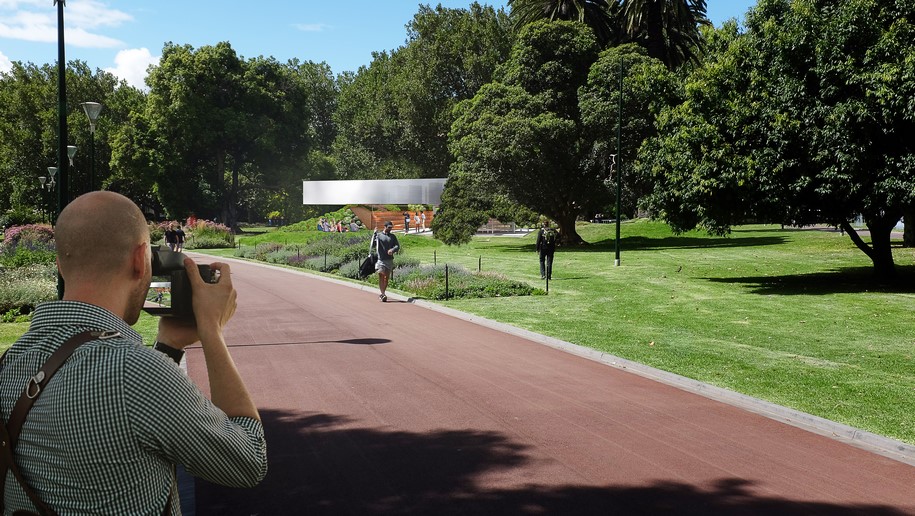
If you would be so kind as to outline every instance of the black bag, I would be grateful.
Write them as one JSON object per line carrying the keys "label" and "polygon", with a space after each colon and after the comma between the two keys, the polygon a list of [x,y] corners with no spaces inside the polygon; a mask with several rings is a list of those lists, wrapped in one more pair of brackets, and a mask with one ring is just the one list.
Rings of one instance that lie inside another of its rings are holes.
{"label": "black bag", "polygon": [[364,278],[369,276],[375,272],[375,265],[377,261],[377,255],[373,251],[373,247],[375,247],[376,241],[374,233],[370,245],[368,257],[361,262],[359,268],[359,277]]}
{"label": "black bag", "polygon": [[375,271],[375,266],[377,259],[374,255],[369,255],[366,259],[361,262],[359,270],[359,274],[362,279],[374,273]]}

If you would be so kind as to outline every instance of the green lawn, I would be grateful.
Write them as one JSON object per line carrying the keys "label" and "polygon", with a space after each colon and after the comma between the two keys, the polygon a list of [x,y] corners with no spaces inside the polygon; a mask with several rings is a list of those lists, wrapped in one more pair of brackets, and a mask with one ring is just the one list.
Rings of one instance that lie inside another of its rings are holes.
{"label": "green lawn", "polygon": [[[578,230],[591,245],[557,250],[549,296],[453,300],[444,305],[595,349],[903,441],[915,444],[915,348],[911,320],[915,307],[913,249],[895,248],[900,279],[891,286],[873,284],[868,258],[854,247],[849,238],[831,231],[784,229],[774,226],[737,227],[729,238],[718,238],[695,232],[674,236],[664,224],[638,221],[622,225],[622,266],[614,267],[614,225],[582,224]],[[525,237],[476,237],[470,245],[449,248],[426,236],[398,235],[406,254],[426,262],[461,264],[473,270],[495,271],[542,288],[532,234]],[[269,233],[276,241],[301,242],[305,237],[278,231]],[[8,339],[5,326],[0,324],[0,343]],[[232,249],[213,254],[231,255]]]}
{"label": "green lawn", "polygon": [[[785,229],[774,226],[740,226],[726,239],[696,233],[674,236],[664,225],[642,221],[623,225],[621,267],[614,267],[614,225],[580,225],[580,234],[593,245],[557,251],[549,296],[463,300],[449,301],[446,305],[736,391],[904,441],[915,444],[915,366],[911,317],[915,309],[913,251],[897,248],[896,258],[902,278],[890,288],[872,285],[869,260],[845,236],[829,231]],[[431,262],[433,249],[438,262],[459,263],[474,269],[496,271],[541,286],[533,234],[523,238],[477,237],[472,244],[458,248],[419,246],[409,253]]]}

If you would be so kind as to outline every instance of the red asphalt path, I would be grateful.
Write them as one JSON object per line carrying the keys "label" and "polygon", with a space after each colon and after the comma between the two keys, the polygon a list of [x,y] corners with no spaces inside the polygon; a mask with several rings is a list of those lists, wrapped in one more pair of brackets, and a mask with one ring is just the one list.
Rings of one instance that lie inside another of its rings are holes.
{"label": "red asphalt path", "polygon": [[[642,514],[915,515],[915,467],[728,405],[515,336],[399,300],[380,303],[376,291],[352,288],[305,274],[228,259],[240,304],[225,333],[235,360],[263,417],[268,442],[269,472],[262,485],[252,489],[230,489],[196,481],[196,515],[389,515],[496,514],[617,515]],[[188,350],[189,374],[206,390],[206,372],[200,348]]]}

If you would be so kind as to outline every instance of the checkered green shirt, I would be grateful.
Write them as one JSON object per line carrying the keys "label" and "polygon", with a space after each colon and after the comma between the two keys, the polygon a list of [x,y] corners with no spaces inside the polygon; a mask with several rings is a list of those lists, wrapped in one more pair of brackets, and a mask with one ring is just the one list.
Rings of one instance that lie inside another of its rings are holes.
{"label": "checkered green shirt", "polygon": [[[171,492],[171,515],[181,514],[173,464],[182,464],[190,474],[227,486],[244,487],[256,485],[267,473],[266,447],[261,422],[246,417],[231,418],[212,404],[168,356],[144,346],[141,337],[121,319],[98,307],[73,301],[56,301],[40,305],[34,313],[29,331],[10,348],[0,371],[0,413],[6,422],[26,383],[56,348],[72,335],[88,330],[112,330],[120,332],[122,337],[92,341],[79,347],[50,381],[26,419],[15,454],[17,462],[33,490],[59,514],[160,515]],[[35,510],[10,472],[5,480],[5,510],[7,515],[18,509]]]}

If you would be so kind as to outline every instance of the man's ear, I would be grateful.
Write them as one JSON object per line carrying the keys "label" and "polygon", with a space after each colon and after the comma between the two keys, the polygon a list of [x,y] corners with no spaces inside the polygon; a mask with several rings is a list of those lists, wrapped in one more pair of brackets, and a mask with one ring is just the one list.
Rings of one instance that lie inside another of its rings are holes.
{"label": "man's ear", "polygon": [[147,267],[151,267],[151,260],[147,253],[148,244],[144,242],[136,246],[133,251],[131,256],[132,274],[133,279],[140,279],[145,277],[146,273]]}

